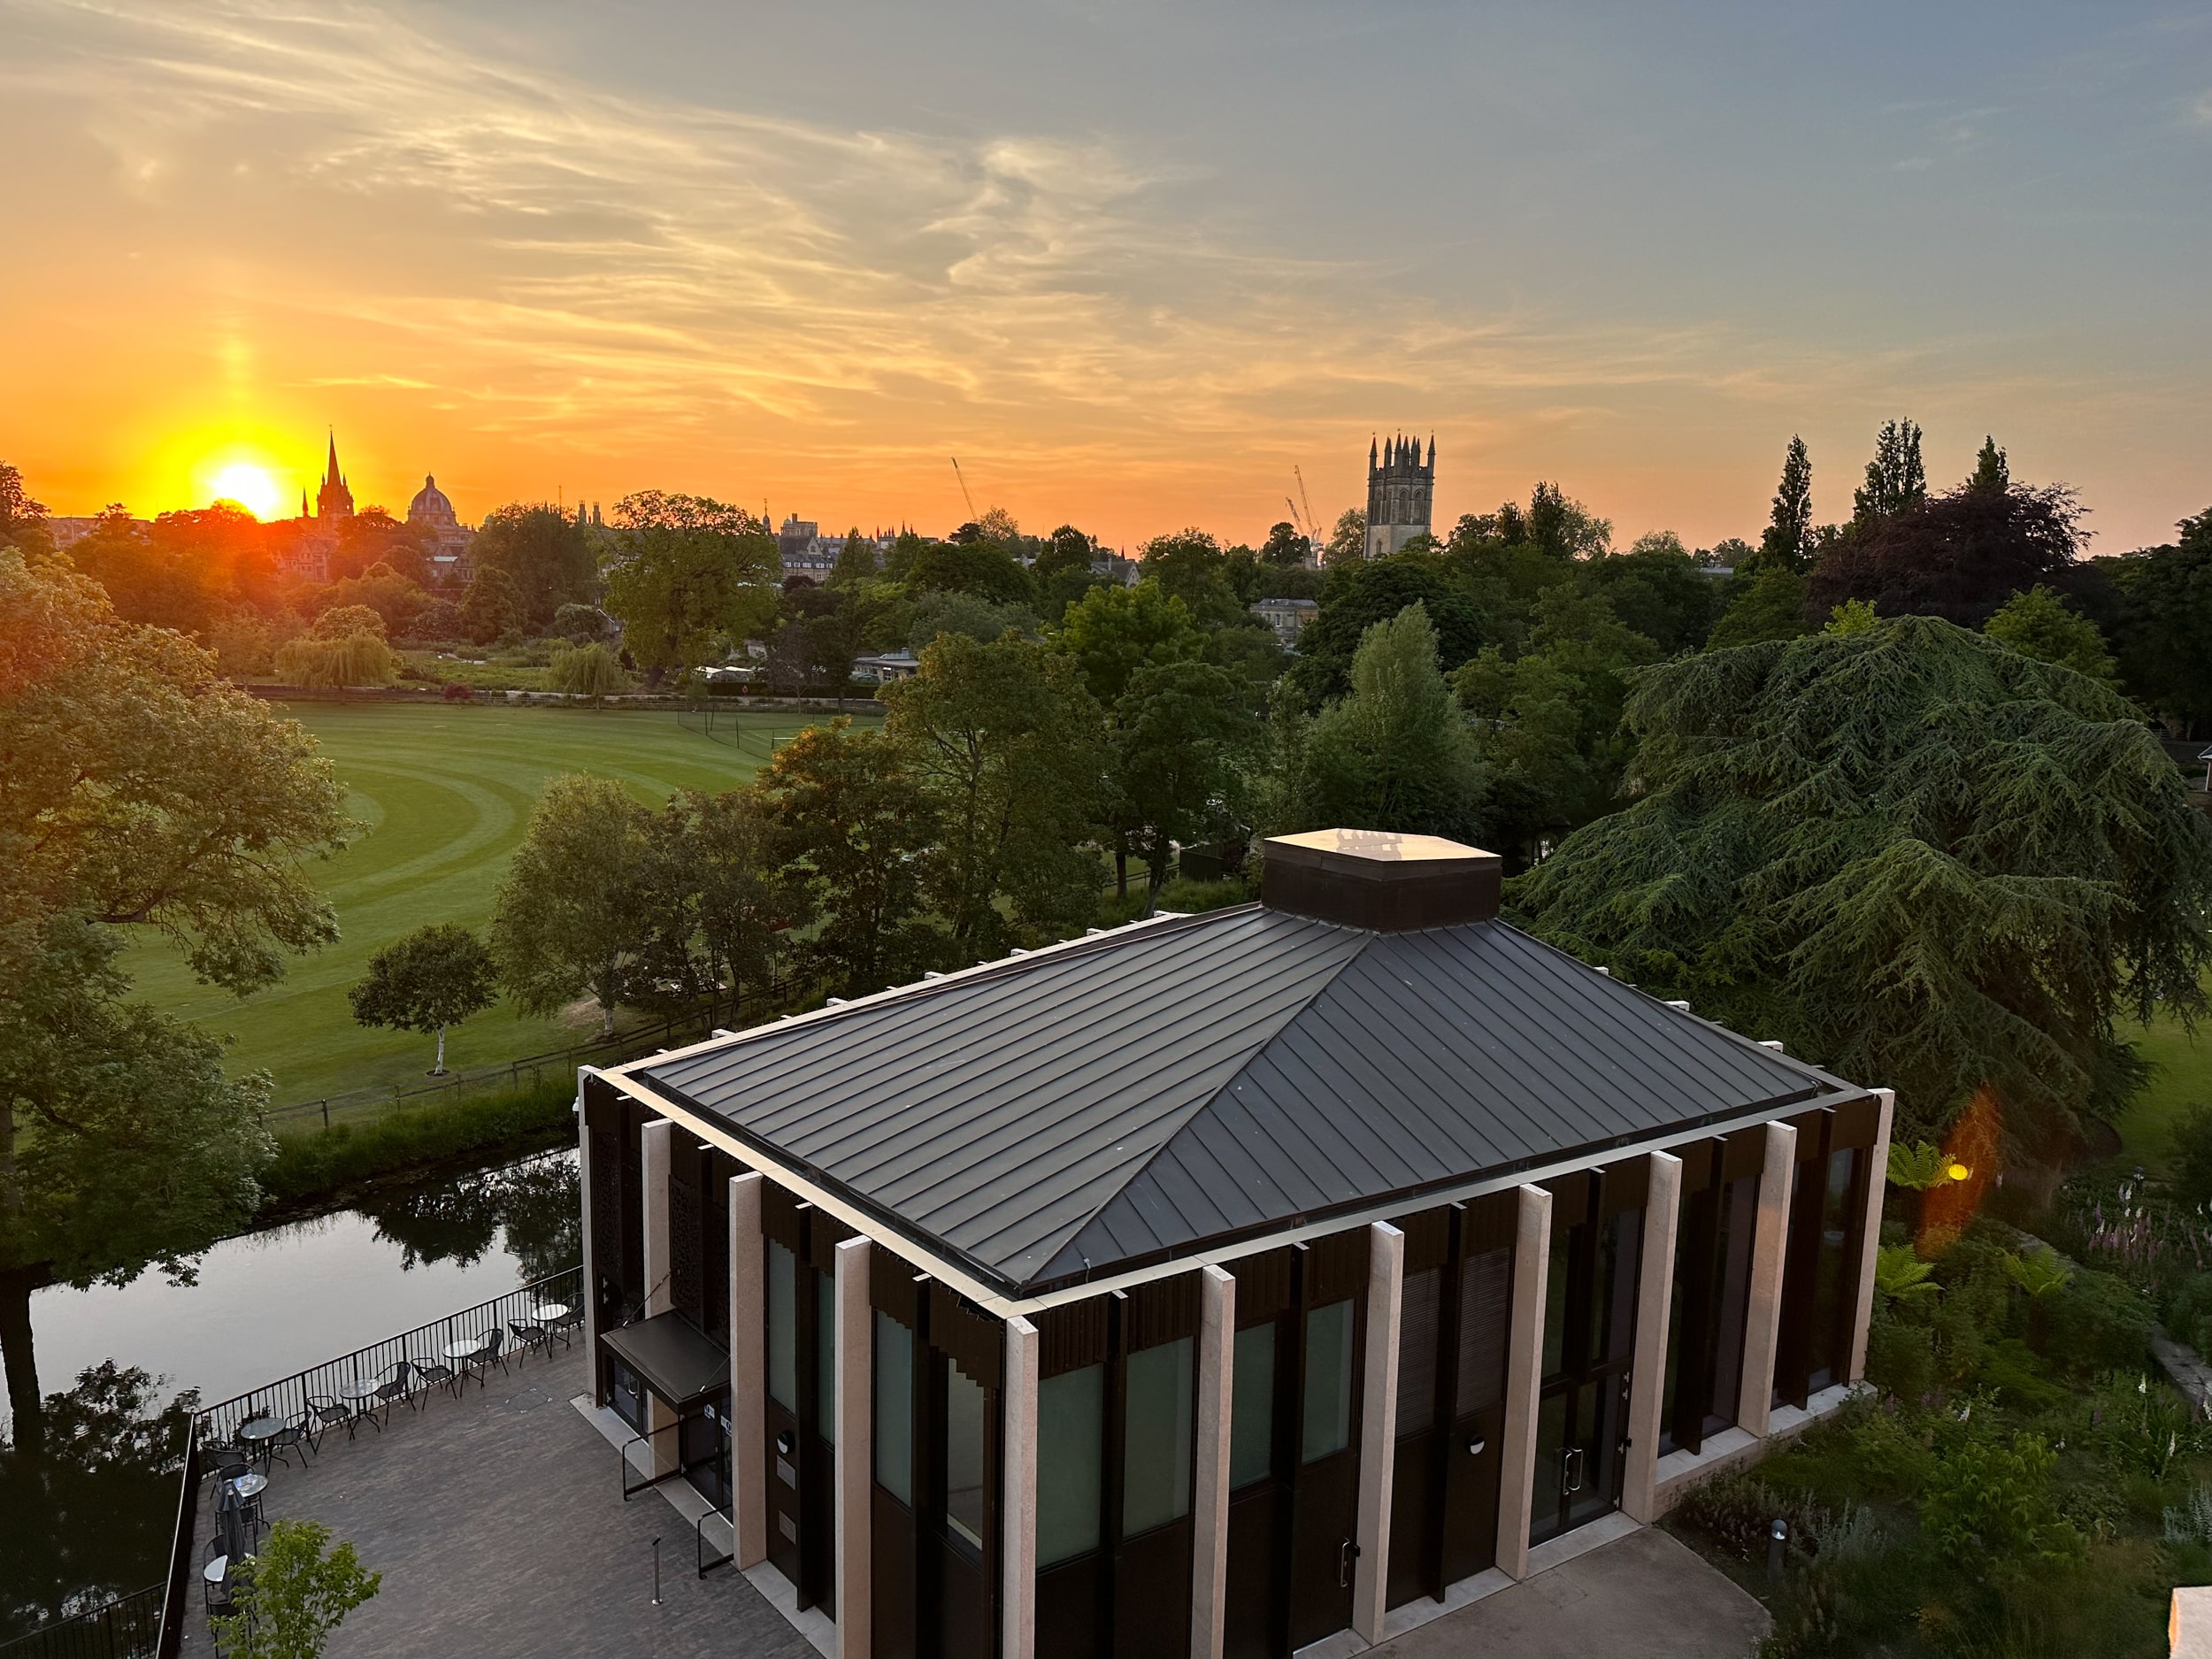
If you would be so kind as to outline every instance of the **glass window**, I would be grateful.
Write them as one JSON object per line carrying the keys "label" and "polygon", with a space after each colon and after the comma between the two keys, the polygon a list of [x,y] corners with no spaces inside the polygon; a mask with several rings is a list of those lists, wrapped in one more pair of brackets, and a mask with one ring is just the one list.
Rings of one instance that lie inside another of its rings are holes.
{"label": "glass window", "polygon": [[1844,1310],[1848,1304],[1844,1279],[1849,1264],[1844,1259],[1851,1230],[1850,1199],[1861,1153],[1856,1148],[1833,1150],[1828,1160],[1820,1217],[1819,1255],[1816,1271],[1811,1332],[1808,1355],[1811,1389],[1818,1389],[1832,1383],[1846,1357],[1841,1347],[1847,1340],[1841,1327]]}
{"label": "glass window", "polygon": [[1491,1249],[1465,1258],[1461,1270],[1459,1357],[1456,1409],[1462,1417],[1494,1406],[1502,1401],[1510,1323],[1512,1251],[1509,1247]]}
{"label": "glass window", "polygon": [[913,1334],[889,1314],[879,1310],[874,1316],[874,1456],[876,1481],[902,1503],[911,1503]]}
{"label": "glass window", "polygon": [[1271,1321],[1237,1331],[1234,1340],[1231,1434],[1230,1478],[1233,1488],[1247,1486],[1272,1473],[1277,1323]]}
{"label": "glass window", "polygon": [[1348,1298],[1310,1310],[1306,1317],[1306,1371],[1302,1436],[1302,1462],[1309,1463],[1343,1450],[1349,1443],[1353,1356],[1354,1307]]}
{"label": "glass window", "polygon": [[949,1359],[942,1361],[945,1377],[945,1519],[949,1531],[958,1539],[979,1550],[983,1543],[984,1513],[986,1398],[983,1387],[965,1376]]}
{"label": "glass window", "polygon": [[1125,1413],[1124,1537],[1133,1536],[1187,1514],[1191,1499],[1194,1397],[1193,1382],[1194,1339],[1187,1337],[1132,1353],[1127,1357]]}
{"label": "glass window", "polygon": [[837,1331],[834,1278],[829,1274],[818,1271],[815,1276],[818,1291],[817,1357],[818,1363],[818,1409],[820,1435],[833,1447],[837,1440],[836,1405]]}
{"label": "glass window", "polygon": [[1402,1437],[1425,1432],[1432,1426],[1434,1415],[1441,1270],[1433,1268],[1406,1276],[1402,1286],[1395,1432]]}
{"label": "glass window", "polygon": [[1640,1208],[1621,1211],[1605,1225],[1600,1239],[1602,1295],[1593,1297],[1594,1313],[1603,1321],[1589,1352],[1593,1361],[1621,1361],[1632,1357],[1640,1285],[1640,1266],[1644,1211]]}
{"label": "glass window", "polygon": [[1724,1264],[1718,1299],[1709,1432],[1733,1424],[1737,1417],[1753,1252],[1757,1217],[1759,1177],[1747,1174],[1730,1183],[1722,1250]]}
{"label": "glass window", "polygon": [[1039,1388],[1037,1525],[1037,1564],[1041,1569],[1096,1548],[1101,1541],[1104,1366],[1096,1364],[1041,1380]]}
{"label": "glass window", "polygon": [[796,1262],[788,1248],[772,1240],[767,1247],[767,1360],[769,1393],[777,1404],[795,1413],[797,1407],[795,1309]]}
{"label": "glass window", "polygon": [[1576,1229],[1555,1225],[1551,1232],[1547,1277],[1541,1371],[1546,1379],[1563,1374],[1565,1369],[1566,1310],[1571,1245]]}

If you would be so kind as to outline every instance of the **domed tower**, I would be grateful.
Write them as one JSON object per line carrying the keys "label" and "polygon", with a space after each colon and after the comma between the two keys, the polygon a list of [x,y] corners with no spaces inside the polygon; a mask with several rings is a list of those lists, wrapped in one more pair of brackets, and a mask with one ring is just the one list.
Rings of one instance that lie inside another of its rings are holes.
{"label": "domed tower", "polygon": [[1418,440],[1396,435],[1386,450],[1371,440],[1367,510],[1366,557],[1382,558],[1402,549],[1413,536],[1432,534],[1435,442],[1432,434],[1425,463]]}
{"label": "domed tower", "polygon": [[424,488],[413,496],[406,514],[408,525],[423,533],[434,570],[465,580],[468,548],[473,533],[461,522],[449,497],[436,487],[434,475],[426,475]]}
{"label": "domed tower", "polygon": [[335,449],[334,432],[330,435],[326,472],[317,495],[317,515],[319,518],[331,520],[348,518],[354,515],[354,499],[348,485],[341,472]]}

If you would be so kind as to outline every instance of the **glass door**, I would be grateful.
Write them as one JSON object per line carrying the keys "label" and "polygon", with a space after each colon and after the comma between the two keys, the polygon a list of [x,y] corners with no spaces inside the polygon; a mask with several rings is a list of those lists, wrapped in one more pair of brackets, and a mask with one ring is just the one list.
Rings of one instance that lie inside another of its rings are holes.
{"label": "glass door", "polygon": [[1294,1459],[1290,1554],[1289,1647],[1294,1650],[1350,1625],[1360,1461],[1359,1445],[1367,1240],[1363,1228],[1302,1248],[1300,1306],[1294,1322],[1299,1383],[1297,1409],[1291,1426]]}
{"label": "glass door", "polygon": [[1641,1206],[1608,1210],[1601,1176],[1594,1173],[1554,1188],[1555,1215],[1547,1293],[1542,1380],[1540,1391],[1531,1541],[1537,1544],[1617,1509],[1623,1485],[1642,1217]]}

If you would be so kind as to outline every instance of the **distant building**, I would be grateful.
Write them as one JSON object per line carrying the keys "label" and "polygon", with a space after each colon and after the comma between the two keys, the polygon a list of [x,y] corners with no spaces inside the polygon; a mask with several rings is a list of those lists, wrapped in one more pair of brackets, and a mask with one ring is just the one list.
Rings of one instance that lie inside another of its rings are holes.
{"label": "distant building", "polygon": [[1130,559],[1119,555],[1109,554],[1094,559],[1089,565],[1092,574],[1125,587],[1135,587],[1141,579],[1139,561]]}
{"label": "distant building", "polygon": [[1394,435],[1392,445],[1384,450],[1371,440],[1366,515],[1366,557],[1376,559],[1395,553],[1415,536],[1432,534],[1436,442],[1432,435],[1425,464],[1418,440]]}
{"label": "distant building", "polygon": [[67,517],[51,516],[45,520],[49,533],[57,549],[65,550],[89,535],[101,521],[98,517]]}
{"label": "distant building", "polygon": [[[780,564],[786,578],[798,573],[819,583],[833,572],[850,538],[843,535],[822,535],[818,522],[800,519],[789,514],[777,531]],[[879,531],[873,537],[861,538],[870,547],[873,563],[879,568],[883,554],[894,539]]]}
{"label": "distant building", "polygon": [[[319,520],[334,521],[353,517],[355,511],[354,497],[340,469],[333,431],[330,435],[326,476],[318,492],[316,517]],[[304,493],[303,493],[303,517],[306,517]]]}
{"label": "distant building", "polygon": [[1275,597],[1261,599],[1248,607],[1250,613],[1267,623],[1285,649],[1294,649],[1298,637],[1318,613],[1318,603],[1311,599]]}
{"label": "distant building", "polygon": [[414,495],[407,512],[407,523],[425,536],[426,556],[438,577],[465,581],[470,574],[468,553],[473,532],[459,519],[449,497],[436,487],[434,476],[426,475],[424,488]]}
{"label": "distant building", "polygon": [[880,685],[910,678],[918,671],[918,660],[909,651],[902,649],[895,652],[856,657],[852,666],[852,677]]}

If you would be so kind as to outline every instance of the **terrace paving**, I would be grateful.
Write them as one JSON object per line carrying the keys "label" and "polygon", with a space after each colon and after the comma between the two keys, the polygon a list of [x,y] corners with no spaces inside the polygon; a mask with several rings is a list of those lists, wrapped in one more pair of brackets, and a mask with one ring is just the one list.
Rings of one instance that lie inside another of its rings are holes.
{"label": "terrace paving", "polygon": [[[656,1493],[621,1501],[615,1450],[570,1403],[589,1384],[581,1343],[549,1363],[534,1356],[458,1400],[435,1389],[415,1412],[399,1407],[383,1433],[365,1426],[350,1443],[340,1430],[303,1469],[277,1464],[264,1504],[271,1521],[288,1516],[319,1519],[356,1547],[365,1565],[384,1574],[380,1594],[351,1615],[328,1643],[328,1659],[410,1654],[677,1659],[710,1654],[755,1659],[814,1659],[814,1650],[743,1578],[729,1568],[695,1577],[693,1534]],[[213,1655],[196,1585],[183,1652]],[[652,1606],[652,1541],[661,1539],[662,1606]],[[195,1570],[214,1525],[204,1498]]]}

